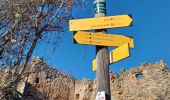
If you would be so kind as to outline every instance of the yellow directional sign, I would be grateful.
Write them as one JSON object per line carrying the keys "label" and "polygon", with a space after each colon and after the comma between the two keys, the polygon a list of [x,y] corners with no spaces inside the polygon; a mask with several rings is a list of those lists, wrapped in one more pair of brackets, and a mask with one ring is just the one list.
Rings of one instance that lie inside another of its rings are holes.
{"label": "yellow directional sign", "polygon": [[92,70],[95,71],[96,71],[97,67],[96,59],[95,58],[92,62]]}
{"label": "yellow directional sign", "polygon": [[104,17],[92,18],[84,19],[70,20],[69,23],[69,27],[70,31],[75,31],[86,30],[101,29],[112,28],[121,27],[125,27],[130,26],[132,22],[132,18],[128,15],[118,15],[116,16],[110,16]]}
{"label": "yellow directional sign", "polygon": [[120,46],[126,43],[129,43],[130,47],[133,48],[134,48],[134,45],[133,38],[127,37],[129,36],[117,35],[109,34],[97,33],[93,33],[87,32],[79,31],[75,33],[74,38],[77,43],[82,44],[98,45],[103,46]]}
{"label": "yellow directional sign", "polygon": [[129,55],[129,51],[130,53],[129,48],[129,44],[127,43],[117,48],[110,52],[110,63],[114,63],[128,57]]}

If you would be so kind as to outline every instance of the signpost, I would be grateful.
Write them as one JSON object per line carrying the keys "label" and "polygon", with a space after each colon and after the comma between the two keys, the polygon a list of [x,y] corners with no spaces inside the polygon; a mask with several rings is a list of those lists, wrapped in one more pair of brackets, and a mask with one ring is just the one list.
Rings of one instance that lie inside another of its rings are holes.
{"label": "signpost", "polygon": [[125,44],[117,48],[110,52],[110,63],[114,63],[123,59],[129,57],[130,52],[129,54],[130,50],[129,52],[129,45],[130,44],[126,43]]}
{"label": "signpost", "polygon": [[[96,46],[96,63],[97,67],[96,76],[97,92],[101,92],[103,91],[105,92],[106,100],[111,100],[110,91],[110,86],[109,63],[109,53],[107,47],[100,46]],[[97,6],[98,8],[97,12],[95,12],[95,18],[92,18],[94,19],[88,21],[89,24],[86,23],[86,26],[90,26],[86,28],[89,29],[87,28],[94,29],[96,30],[96,32],[108,33],[106,32],[108,31],[104,28],[106,28],[121,27],[119,26],[124,25],[125,25],[124,22],[121,21],[119,22],[116,21],[118,17],[103,17],[106,16],[106,11],[104,12],[100,12],[101,6]],[[106,1],[104,0],[94,0],[94,4],[97,4],[104,3],[102,4],[106,5]],[[85,29],[87,29],[82,26],[83,30]],[[131,23],[131,19],[130,22],[127,24]],[[106,8],[107,7],[103,8],[106,9]],[[124,18],[122,17],[121,17],[122,19]],[[129,16],[128,18],[130,19]],[[99,30],[96,29],[101,29]],[[94,22],[91,22],[92,21]]]}
{"label": "signpost", "polygon": [[87,44],[92,45],[107,46],[115,46],[117,47],[122,45],[126,43],[129,43],[130,47],[133,48],[134,48],[133,38],[127,36],[111,34],[98,33],[98,34],[93,33],[89,32],[79,31],[75,33],[74,37],[75,41],[79,44]]}
{"label": "signpost", "polygon": [[[127,43],[125,43],[125,44],[111,51],[109,55],[110,56],[110,60],[109,58],[110,61],[110,64],[115,63],[130,56],[129,44]],[[97,69],[96,60],[95,58],[92,62],[92,67],[93,71],[96,71]]]}
{"label": "signpost", "polygon": [[[129,48],[134,48],[134,44],[133,39],[132,37],[120,35],[111,34],[107,34],[106,35],[107,31],[106,29],[111,28],[124,27],[131,26],[132,22],[132,16],[127,14],[123,15],[109,16],[106,17],[106,1],[104,0],[94,0],[94,10],[95,18],[80,19],[72,20],[69,21],[69,30],[75,33],[74,36],[75,41],[79,44],[83,44],[96,45],[96,57],[97,58],[92,61],[92,70],[97,72],[96,73],[96,77],[97,89],[98,94],[97,95],[96,100],[111,100],[110,92],[109,65],[109,64],[114,63],[123,59],[129,57]],[[109,53],[108,50],[107,46],[116,46],[117,48]],[[94,30],[97,32],[96,33],[81,31],[84,30]],[[102,95],[102,98],[98,97]]]}
{"label": "signpost", "polygon": [[[70,31],[75,31],[86,30],[101,29],[111,28],[122,27],[126,27],[131,25],[132,21],[131,15],[117,15],[115,16],[111,16],[103,17],[101,16],[97,18],[80,19],[72,20],[69,21]],[[100,10],[99,9],[99,13],[100,11],[103,12],[103,9],[102,11]]]}

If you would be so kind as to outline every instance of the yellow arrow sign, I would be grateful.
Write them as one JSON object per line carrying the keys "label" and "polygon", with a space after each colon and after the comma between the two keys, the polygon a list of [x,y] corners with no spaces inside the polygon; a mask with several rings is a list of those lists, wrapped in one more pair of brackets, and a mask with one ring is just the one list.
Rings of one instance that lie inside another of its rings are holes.
{"label": "yellow arrow sign", "polygon": [[69,25],[70,31],[75,31],[86,30],[101,29],[112,28],[121,27],[125,27],[130,26],[132,22],[132,18],[128,15],[118,15],[116,16],[111,16],[103,17],[93,18],[83,19],[71,20],[69,21]]}
{"label": "yellow arrow sign", "polygon": [[129,43],[131,48],[134,48],[134,45],[133,38],[127,37],[129,36],[117,35],[110,34],[96,33],[92,33],[88,32],[78,31],[74,36],[75,41],[80,44],[88,44],[93,45],[108,46],[120,46],[126,43]]}
{"label": "yellow arrow sign", "polygon": [[95,58],[92,62],[92,70],[95,71],[96,71],[97,67],[96,59]]}
{"label": "yellow arrow sign", "polygon": [[129,57],[129,51],[130,53],[129,48],[129,44],[127,43],[117,48],[110,52],[110,63],[114,63],[123,59]]}

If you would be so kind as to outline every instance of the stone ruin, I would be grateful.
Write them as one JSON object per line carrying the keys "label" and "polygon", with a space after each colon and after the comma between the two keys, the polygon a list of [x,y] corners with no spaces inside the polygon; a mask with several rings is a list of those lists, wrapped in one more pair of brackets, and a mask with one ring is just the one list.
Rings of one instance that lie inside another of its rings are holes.
{"label": "stone ruin", "polygon": [[[96,90],[96,80],[89,80],[85,78],[81,80],[77,80],[74,78],[66,74],[62,73],[55,69],[50,67],[44,63],[43,59],[42,59],[38,57],[34,57],[31,62],[27,67],[22,77],[22,79],[19,83],[17,87],[17,90],[23,95],[26,100],[95,100]],[[138,67],[134,68],[130,70],[126,70],[122,69],[119,76],[115,73],[110,73],[110,80],[111,96],[111,100],[170,100],[170,72],[167,67],[167,66],[164,61],[160,61],[152,64],[149,64],[145,63]],[[0,86],[1,86],[7,82],[12,76],[11,72],[12,74],[13,69],[9,68],[2,68],[4,69],[0,69]]]}

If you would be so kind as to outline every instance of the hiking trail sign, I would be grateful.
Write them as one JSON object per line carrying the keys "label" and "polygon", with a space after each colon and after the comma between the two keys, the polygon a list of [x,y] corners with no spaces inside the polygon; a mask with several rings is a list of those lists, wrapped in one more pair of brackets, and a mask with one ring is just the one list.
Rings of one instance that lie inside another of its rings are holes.
{"label": "hiking trail sign", "polygon": [[118,47],[126,43],[129,43],[130,47],[133,48],[134,48],[133,38],[131,37],[122,35],[108,34],[99,33],[97,34],[90,32],[79,31],[75,33],[74,36],[74,42],[78,43],[79,44],[87,44],[92,45],[107,46],[114,46]]}
{"label": "hiking trail sign", "polygon": [[92,18],[82,19],[70,20],[69,23],[69,27],[70,31],[74,31],[87,30],[92,30],[101,29],[112,28],[123,27],[127,27],[132,25],[132,16],[127,14],[126,15],[122,15],[110,16],[104,17]]}
{"label": "hiking trail sign", "polygon": [[109,53],[110,57],[110,63],[114,63],[119,61],[125,58],[129,57],[130,53],[129,49],[129,45],[130,44],[126,43],[125,44],[113,50]]}
{"label": "hiking trail sign", "polygon": [[[97,58],[92,61],[92,70],[97,72],[96,73],[96,77],[97,91],[98,92],[95,100],[110,100],[111,98],[110,91],[109,68],[109,64],[114,63],[123,59],[130,56],[129,55],[130,53],[129,48],[134,48],[133,38],[131,37],[120,35],[110,34],[106,34],[108,28],[115,28],[132,26],[133,24],[132,16],[127,14],[123,15],[110,16],[106,16],[106,0],[94,0],[94,12],[95,18],[78,19],[69,21],[69,31],[75,32],[74,37],[75,41],[79,44],[83,44],[96,45],[96,57]],[[109,53],[107,47],[108,46],[113,46],[118,47]],[[82,32],[86,30],[95,30],[96,32],[97,33],[87,32]]]}
{"label": "hiking trail sign", "polygon": [[[129,44],[127,43],[123,44],[122,46],[118,47],[110,52],[109,54],[109,58],[110,64],[115,63],[130,56]],[[95,71],[97,70],[97,65],[96,60],[95,58],[92,62],[92,70]]]}

